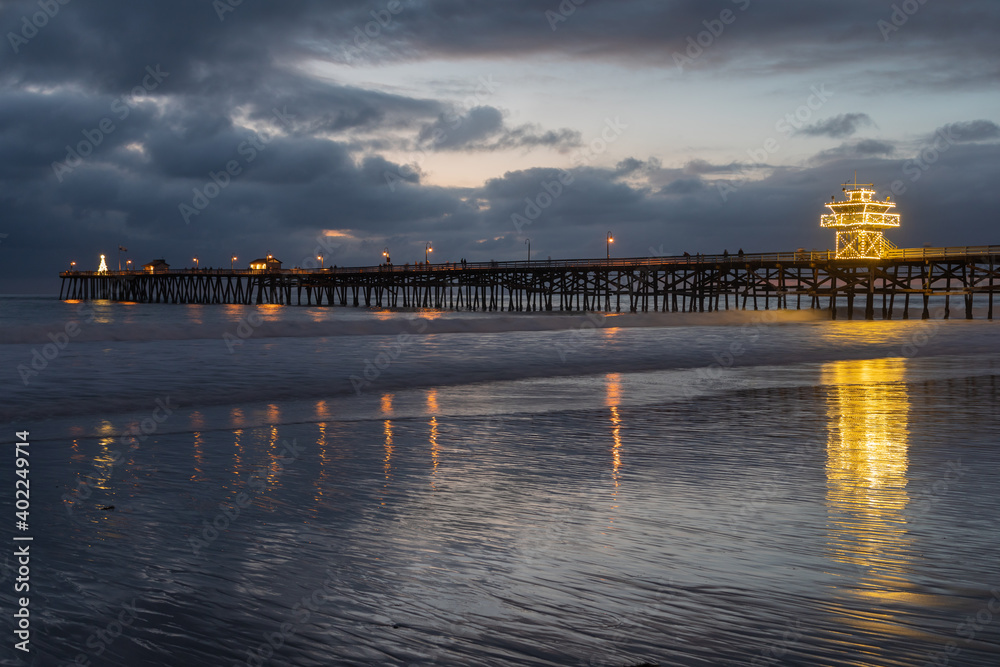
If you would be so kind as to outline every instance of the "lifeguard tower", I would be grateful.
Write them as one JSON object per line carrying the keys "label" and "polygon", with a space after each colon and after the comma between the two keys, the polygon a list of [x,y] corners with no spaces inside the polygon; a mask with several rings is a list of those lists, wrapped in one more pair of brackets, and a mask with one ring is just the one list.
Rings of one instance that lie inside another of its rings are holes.
{"label": "lifeguard tower", "polygon": [[887,195],[885,201],[875,201],[874,184],[858,184],[855,177],[855,183],[842,185],[847,200],[836,202],[834,196],[826,206],[831,210],[831,214],[821,216],[821,227],[835,228],[837,232],[836,245],[836,259],[877,259],[883,257],[886,250],[896,248],[883,234],[883,229],[900,226],[900,215],[889,212],[896,206]]}

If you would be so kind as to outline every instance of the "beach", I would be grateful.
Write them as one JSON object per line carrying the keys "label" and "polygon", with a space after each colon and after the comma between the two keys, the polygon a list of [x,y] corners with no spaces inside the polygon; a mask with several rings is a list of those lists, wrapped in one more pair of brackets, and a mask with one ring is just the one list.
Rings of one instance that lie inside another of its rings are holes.
{"label": "beach", "polygon": [[[499,314],[323,308],[75,303],[36,298],[7,298],[0,321],[0,354],[10,394],[1,411],[8,433],[31,432],[32,654],[0,653],[3,665],[638,665],[995,665],[1000,658],[998,383],[1000,335],[994,323],[978,320],[834,321],[811,311],[678,314]],[[12,555],[6,557],[0,596],[5,609],[14,607]],[[13,487],[2,495],[4,508],[13,513]]]}

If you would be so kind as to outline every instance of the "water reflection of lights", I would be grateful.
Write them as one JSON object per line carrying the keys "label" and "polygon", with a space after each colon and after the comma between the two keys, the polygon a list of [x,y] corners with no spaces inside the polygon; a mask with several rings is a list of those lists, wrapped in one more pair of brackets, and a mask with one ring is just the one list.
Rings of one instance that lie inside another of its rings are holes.
{"label": "water reflection of lights", "polygon": [[907,490],[909,397],[905,383],[905,361],[900,359],[831,362],[822,367],[822,381],[829,388],[828,401],[827,494],[831,551],[833,560],[856,567],[871,588],[877,588],[885,598],[899,593],[898,584],[905,579],[909,540],[904,512],[908,502]]}
{"label": "water reflection of lights", "polygon": [[[620,470],[622,463],[622,445],[621,432],[622,420],[619,413],[619,405],[621,397],[621,374],[611,373],[606,376],[606,402],[610,410],[610,416],[612,439],[611,459],[612,465],[611,473],[614,486],[614,490],[612,494],[613,503],[617,503],[617,495],[620,484]],[[611,504],[611,510],[617,510],[618,504]],[[608,520],[613,523],[614,516]]]}
{"label": "water reflection of lights", "polygon": [[205,424],[203,414],[197,411],[193,411],[190,416],[190,424],[193,430],[193,452],[194,460],[193,465],[194,471],[191,477],[191,481],[204,481],[204,453],[203,449],[204,441],[201,430]]}
{"label": "water reflection of lights", "polygon": [[[394,450],[393,439],[393,427],[391,419],[385,419],[383,424],[384,438],[385,438],[384,447],[383,470],[385,482],[383,488],[385,492],[388,488],[392,473],[392,455]],[[389,416],[392,414],[392,402],[395,395],[387,393],[382,395],[381,400],[381,408],[384,415]],[[384,496],[381,504],[385,505]]]}
{"label": "water reflection of lights", "polygon": [[436,415],[438,414],[439,408],[436,389],[430,389],[427,393],[427,411],[432,415],[429,422],[430,430],[429,439],[432,464],[431,479],[431,487],[434,488],[436,475],[438,470],[440,459],[440,448],[438,442],[438,424]]}
{"label": "water reflection of lights", "polygon": [[314,499],[318,503],[320,502],[324,487],[326,482],[330,460],[328,449],[327,425],[324,421],[317,424],[319,435],[317,439],[317,446],[319,455],[320,467],[319,474],[316,479],[315,484],[316,493]]}

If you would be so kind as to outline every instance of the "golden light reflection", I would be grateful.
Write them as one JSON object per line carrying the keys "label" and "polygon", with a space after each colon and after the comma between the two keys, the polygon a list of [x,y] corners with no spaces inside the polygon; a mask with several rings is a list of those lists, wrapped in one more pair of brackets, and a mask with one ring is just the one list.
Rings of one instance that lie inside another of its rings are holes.
{"label": "golden light reflection", "polygon": [[828,399],[827,494],[831,553],[834,561],[855,566],[861,582],[885,595],[896,593],[905,576],[909,540],[904,512],[908,502],[907,487],[909,398],[905,381],[905,359],[882,359],[832,362],[822,367],[822,381],[829,389]]}
{"label": "golden light reflection", "polygon": [[431,485],[433,489],[435,480],[435,476],[438,470],[440,458],[440,449],[437,441],[438,435],[438,425],[436,417],[432,417],[429,424],[430,426],[430,439],[432,466],[432,472]]}
{"label": "golden light reflection", "polygon": [[430,389],[427,393],[427,410],[432,416],[429,423],[430,429],[429,439],[432,464],[431,481],[432,490],[435,486],[435,478],[440,462],[440,448],[438,442],[438,424],[436,416],[439,412],[439,408],[436,389]]}
{"label": "golden light reflection", "polygon": [[320,470],[315,482],[315,492],[314,501],[319,503],[323,494],[323,489],[325,485],[328,473],[328,466],[330,462],[330,458],[328,450],[327,425],[325,422],[321,422],[316,425],[320,433],[317,439],[317,446],[319,454]]}
{"label": "golden light reflection", "polygon": [[193,473],[191,477],[191,481],[205,481],[203,466],[204,466],[204,450],[203,452],[204,440],[201,431],[193,431],[193,454],[194,458],[193,469]]}
{"label": "golden light reflection", "polygon": [[185,304],[184,308],[186,311],[185,316],[186,320],[198,325],[205,324],[202,318],[202,314],[204,310],[203,306],[199,304]]}
{"label": "golden light reflection", "polygon": [[267,412],[266,416],[268,423],[273,425],[279,423],[281,418],[281,411],[279,407],[275,404],[269,404],[267,407]]}
{"label": "golden light reflection", "polygon": [[244,448],[242,443],[242,439],[244,432],[242,429],[237,429],[233,432],[234,438],[234,456],[233,465],[234,483],[239,484],[243,471],[243,467]]}
{"label": "golden light reflection", "polygon": [[189,417],[189,422],[190,426],[193,430],[193,454],[194,460],[193,467],[194,471],[191,477],[191,481],[202,481],[205,479],[203,471],[204,461],[204,453],[203,449],[204,441],[201,431],[205,426],[204,415],[198,411],[193,411]]}
{"label": "golden light reflection", "polygon": [[109,483],[112,477],[115,464],[115,456],[113,452],[113,447],[116,443],[116,439],[112,437],[105,437],[98,440],[99,451],[98,455],[94,457],[94,464],[97,469],[97,477],[94,487],[106,491],[110,491],[110,487]]}
{"label": "golden light reflection", "polygon": [[[392,474],[392,455],[394,450],[393,441],[393,429],[391,420],[387,419],[384,422],[384,433],[385,439],[383,465],[384,479],[383,492],[387,491]],[[381,505],[385,504],[383,495],[381,501]]]}
{"label": "golden light reflection", "polygon": [[605,376],[606,384],[606,405],[611,406],[619,406],[621,397],[621,375],[617,373],[610,373]]}
{"label": "golden light reflection", "polygon": [[383,414],[388,416],[392,414],[393,408],[393,402],[394,394],[386,393],[381,396],[381,410]]}
{"label": "golden light reflection", "polygon": [[[619,413],[619,405],[621,397],[621,375],[616,373],[606,374],[606,403],[610,409],[610,418],[612,429],[612,446],[611,453],[612,469],[611,473],[614,486],[611,509],[617,511],[617,495],[620,484],[620,470],[622,463],[622,443],[621,434],[622,420]],[[613,523],[615,517],[610,517],[609,521]]]}
{"label": "golden light reflection", "polygon": [[611,406],[611,412],[612,434],[613,439],[612,456],[612,476],[616,489],[619,485],[619,470],[621,466],[621,445],[622,445],[620,433],[621,425],[621,420],[619,415],[617,406]]}

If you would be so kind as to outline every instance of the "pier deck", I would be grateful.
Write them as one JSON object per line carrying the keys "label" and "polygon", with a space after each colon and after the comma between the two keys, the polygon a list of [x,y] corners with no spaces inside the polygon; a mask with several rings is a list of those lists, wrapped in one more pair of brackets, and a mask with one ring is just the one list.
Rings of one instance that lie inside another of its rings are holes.
{"label": "pier deck", "polygon": [[892,249],[879,260],[841,260],[826,251],[604,259],[522,261],[269,270],[173,269],[158,272],[128,271],[90,272],[64,271],[59,299],[157,303],[217,304],[261,304],[506,311],[702,312],[735,309],[827,309],[837,318],[838,306],[846,306],[847,319],[854,319],[856,310],[863,309],[864,319],[930,317],[929,298],[944,297],[943,318],[951,317],[953,298],[964,307],[963,316],[971,320],[975,303],[986,305],[986,317],[992,320],[995,286],[999,283],[1000,245],[944,248]]}

